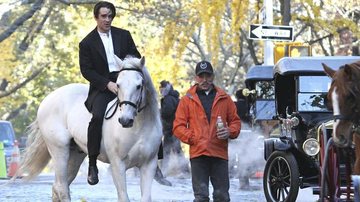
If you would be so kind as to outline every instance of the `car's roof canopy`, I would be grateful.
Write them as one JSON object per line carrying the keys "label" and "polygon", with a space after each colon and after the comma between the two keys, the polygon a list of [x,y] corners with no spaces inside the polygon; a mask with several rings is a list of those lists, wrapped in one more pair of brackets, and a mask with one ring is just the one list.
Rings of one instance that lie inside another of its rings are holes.
{"label": "car's roof canopy", "polygon": [[272,80],[273,78],[273,65],[257,65],[250,67],[246,75],[245,83],[246,81],[261,80]]}
{"label": "car's roof canopy", "polygon": [[322,63],[326,64],[326,65],[335,70],[338,70],[341,66],[355,62],[360,60],[360,56],[322,56],[320,57],[285,57],[279,60],[277,64],[274,67],[273,73],[282,75],[295,74],[301,73],[302,74],[325,74],[323,68]]}

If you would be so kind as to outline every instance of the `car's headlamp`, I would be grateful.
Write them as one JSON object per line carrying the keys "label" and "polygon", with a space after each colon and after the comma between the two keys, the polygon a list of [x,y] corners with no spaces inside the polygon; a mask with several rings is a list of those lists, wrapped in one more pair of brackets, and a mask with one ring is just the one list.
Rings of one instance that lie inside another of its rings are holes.
{"label": "car's headlamp", "polygon": [[310,156],[314,156],[318,154],[320,150],[320,146],[319,142],[315,139],[314,138],[310,138],[306,140],[303,144],[303,149],[306,154]]}

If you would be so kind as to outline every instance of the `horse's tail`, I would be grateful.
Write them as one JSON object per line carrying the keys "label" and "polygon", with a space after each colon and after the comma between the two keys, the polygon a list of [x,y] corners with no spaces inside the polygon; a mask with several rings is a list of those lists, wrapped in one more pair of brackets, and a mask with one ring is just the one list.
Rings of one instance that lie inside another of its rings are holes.
{"label": "horse's tail", "polygon": [[20,176],[24,175],[24,180],[30,180],[39,175],[46,166],[51,158],[50,154],[45,143],[38,125],[38,121],[36,119],[28,128],[28,136],[27,145],[23,157],[21,161],[19,169],[15,176]]}

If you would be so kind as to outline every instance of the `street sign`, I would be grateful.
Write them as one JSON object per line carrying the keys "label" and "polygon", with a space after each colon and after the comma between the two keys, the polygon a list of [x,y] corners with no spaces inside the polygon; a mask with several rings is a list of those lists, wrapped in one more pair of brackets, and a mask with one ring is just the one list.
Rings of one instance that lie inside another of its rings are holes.
{"label": "street sign", "polygon": [[267,25],[253,24],[255,25],[250,25],[249,37],[250,39],[259,40],[270,40],[289,41],[293,41],[293,27],[291,26],[285,26],[271,25]]}

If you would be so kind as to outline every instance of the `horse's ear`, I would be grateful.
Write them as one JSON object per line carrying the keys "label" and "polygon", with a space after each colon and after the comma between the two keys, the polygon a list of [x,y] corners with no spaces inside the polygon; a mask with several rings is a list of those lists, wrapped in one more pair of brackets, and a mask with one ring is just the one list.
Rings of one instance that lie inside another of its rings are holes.
{"label": "horse's ear", "polygon": [[145,65],[145,56],[144,56],[140,59],[140,63],[142,67]]}
{"label": "horse's ear", "polygon": [[344,71],[349,80],[351,80],[353,75],[352,69],[351,65],[347,64],[345,64],[344,67]]}
{"label": "horse's ear", "polygon": [[326,64],[322,63],[323,68],[325,72],[329,77],[333,78],[333,74],[334,75],[336,71],[332,69],[328,66]]}
{"label": "horse's ear", "polygon": [[119,67],[122,67],[123,62],[118,56],[114,54],[114,58],[116,63]]}

